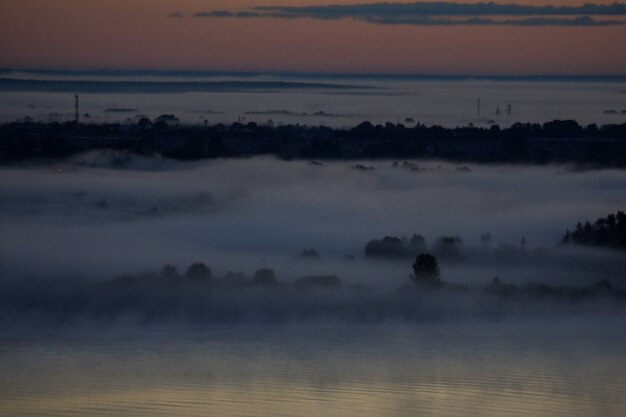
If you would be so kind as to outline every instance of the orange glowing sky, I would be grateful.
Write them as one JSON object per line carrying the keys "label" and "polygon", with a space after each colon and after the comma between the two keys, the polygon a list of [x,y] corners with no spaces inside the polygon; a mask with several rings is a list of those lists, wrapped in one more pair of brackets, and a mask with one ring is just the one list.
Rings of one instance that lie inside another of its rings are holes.
{"label": "orange glowing sky", "polygon": [[[589,27],[451,26],[376,25],[352,20],[199,18],[190,17],[193,13],[220,9],[243,10],[260,5],[305,5],[365,3],[372,0],[177,0],[0,0],[0,67],[20,68],[29,67],[95,69],[169,69],[233,71],[275,71],[460,74],[595,74],[626,75],[626,26]],[[588,1],[568,1],[506,0],[497,3],[580,5]],[[178,19],[167,16],[174,11],[179,11],[187,17]],[[614,2],[602,0],[593,3],[605,4]]]}

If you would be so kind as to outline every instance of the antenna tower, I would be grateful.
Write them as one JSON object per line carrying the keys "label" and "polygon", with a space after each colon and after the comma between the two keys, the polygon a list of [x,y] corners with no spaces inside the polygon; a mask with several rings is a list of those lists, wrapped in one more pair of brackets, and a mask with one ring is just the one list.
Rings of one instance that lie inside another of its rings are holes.
{"label": "antenna tower", "polygon": [[79,96],[77,93],[75,96],[75,122],[78,123],[79,123]]}

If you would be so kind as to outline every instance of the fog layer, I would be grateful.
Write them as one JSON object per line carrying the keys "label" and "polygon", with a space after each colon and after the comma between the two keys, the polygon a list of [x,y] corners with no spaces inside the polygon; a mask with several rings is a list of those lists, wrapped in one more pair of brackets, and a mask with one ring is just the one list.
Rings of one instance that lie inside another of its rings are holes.
{"label": "fog layer", "polygon": [[[72,275],[87,281],[107,281],[122,275],[159,271],[166,262],[183,270],[193,262],[204,262],[218,278],[230,271],[241,271],[250,276],[257,268],[272,268],[280,281],[288,283],[307,275],[336,275],[346,287],[356,284],[390,291],[408,284],[412,258],[390,259],[365,258],[365,243],[388,236],[409,237],[416,232],[425,237],[425,250],[437,253],[436,241],[442,236],[460,236],[458,256],[440,256],[442,279],[471,286],[485,286],[494,276],[511,283],[543,282],[550,285],[585,286],[608,278],[615,288],[624,288],[623,275],[626,265],[623,253],[579,248],[560,248],[556,246],[565,230],[584,220],[591,220],[626,207],[626,174],[617,170],[578,171],[566,166],[486,166],[414,161],[411,167],[392,166],[392,161],[364,161],[360,170],[350,162],[311,163],[304,161],[285,162],[272,159],[221,160],[187,163],[110,152],[88,153],[60,163],[5,168],[0,171],[0,237],[0,271],[4,282],[34,279],[46,282]],[[305,251],[314,251],[319,257],[299,256]],[[480,240],[485,232],[491,233],[490,241]]]}

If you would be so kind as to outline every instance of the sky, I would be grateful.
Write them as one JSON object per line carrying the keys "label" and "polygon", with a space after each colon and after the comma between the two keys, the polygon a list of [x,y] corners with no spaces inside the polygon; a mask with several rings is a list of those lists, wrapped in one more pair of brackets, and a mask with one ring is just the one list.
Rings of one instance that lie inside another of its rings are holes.
{"label": "sky", "polygon": [[[381,5],[366,7],[349,7],[356,4],[377,3],[369,0],[67,0],[0,0],[0,68],[108,69],[286,72],[529,75],[556,74],[579,75],[626,75],[626,55],[622,52],[626,37],[626,2],[607,10],[600,7],[575,9],[588,2],[598,6],[612,4],[613,0],[556,1],[534,0],[498,0],[499,5],[530,6],[495,9],[473,1],[465,8],[449,3],[433,3],[426,12],[423,6]],[[544,8],[548,5],[574,7],[569,9]],[[333,6],[329,8],[301,8],[304,6]]]}

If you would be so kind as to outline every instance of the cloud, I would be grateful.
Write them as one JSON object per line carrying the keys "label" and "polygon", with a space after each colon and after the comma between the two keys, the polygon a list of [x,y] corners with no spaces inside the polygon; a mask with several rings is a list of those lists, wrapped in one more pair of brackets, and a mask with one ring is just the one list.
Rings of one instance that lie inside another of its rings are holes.
{"label": "cloud", "polygon": [[427,3],[385,3],[294,7],[286,6],[261,6],[254,9],[281,14],[299,15],[304,17],[325,18],[367,17],[374,16],[386,17],[416,16],[550,16],[593,15],[616,16],[626,15],[626,4],[616,3],[609,5],[586,4],[582,6],[536,6],[512,4],[482,3],[469,3],[465,4],[450,2],[429,2]]}
{"label": "cloud", "polygon": [[600,20],[594,19],[588,16],[580,16],[572,18],[553,18],[539,17],[515,19],[478,18],[478,17],[455,19],[448,18],[412,17],[375,17],[364,19],[369,23],[381,25],[397,25],[401,24],[410,25],[433,26],[468,25],[478,26],[489,25],[528,26],[610,26],[626,24],[626,21],[612,20]]}
{"label": "cloud", "polygon": [[225,10],[214,10],[216,11],[195,13],[193,17],[233,17],[236,15],[235,14]]}
{"label": "cloud", "polygon": [[[402,24],[427,26],[456,25],[505,25],[528,26],[602,26],[626,24],[625,20],[603,18],[607,16],[626,16],[626,4],[614,3],[609,5],[589,4],[578,6],[536,6],[516,4],[478,3],[465,4],[450,2],[428,2],[424,3],[388,3],[311,6],[255,6],[254,11],[232,12],[224,10],[196,13],[195,17],[250,18],[259,17],[288,19],[299,18],[307,18],[328,20],[351,19],[382,25]],[[600,16],[604,17],[599,19],[591,16]]]}
{"label": "cloud", "polygon": [[237,14],[236,12],[236,17],[244,18],[253,17],[263,17],[263,15],[259,13],[253,12],[238,12]]}
{"label": "cloud", "polygon": [[179,11],[173,11],[175,12],[171,12],[169,15],[170,18],[182,18],[185,16]]}
{"label": "cloud", "polygon": [[265,17],[265,15],[260,13],[254,12],[245,11],[239,12],[232,12],[225,10],[214,10],[216,11],[194,13],[194,17],[203,18],[209,17],[212,18],[242,18],[261,17]]}

